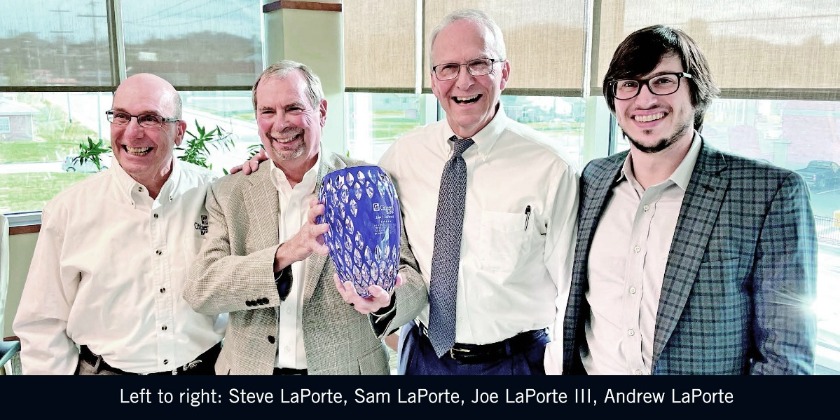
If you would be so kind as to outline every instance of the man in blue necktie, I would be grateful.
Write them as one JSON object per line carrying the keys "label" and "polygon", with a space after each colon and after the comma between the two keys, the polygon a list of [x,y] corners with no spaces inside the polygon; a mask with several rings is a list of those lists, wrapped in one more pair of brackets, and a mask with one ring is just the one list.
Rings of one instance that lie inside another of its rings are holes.
{"label": "man in blue necktie", "polygon": [[393,294],[375,293],[373,299],[361,299],[351,287],[338,287],[343,297],[362,313],[370,313],[375,330],[382,337],[405,325],[401,331],[399,374],[544,374],[545,356],[560,355],[561,342],[550,343],[547,329],[560,325],[570,277],[576,222],[578,177],[573,167],[535,131],[506,117],[499,98],[507,83],[511,69],[500,28],[484,12],[463,9],[447,16],[431,35],[431,88],[446,113],[446,120],[422,127],[398,139],[383,156],[379,164],[390,174],[398,189],[406,232],[424,280],[405,281]]}

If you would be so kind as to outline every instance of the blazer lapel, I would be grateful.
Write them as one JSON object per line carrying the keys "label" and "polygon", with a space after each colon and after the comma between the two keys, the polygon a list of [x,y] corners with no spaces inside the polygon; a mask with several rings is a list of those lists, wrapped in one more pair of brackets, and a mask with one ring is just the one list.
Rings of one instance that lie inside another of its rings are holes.
{"label": "blazer lapel", "polygon": [[[305,278],[303,301],[305,303],[309,302],[319,282],[323,279],[323,275],[329,256],[324,255],[313,254],[307,258],[304,270],[304,280]],[[316,197],[321,188],[323,179],[325,175],[332,171],[346,167],[346,164],[331,153],[326,152],[322,147],[321,152],[323,154],[317,176],[316,186],[314,192]],[[332,277],[324,280],[332,282]]]}
{"label": "blazer lapel", "polygon": [[659,357],[673,332],[685,306],[698,273],[702,258],[716,222],[729,185],[729,180],[720,175],[726,168],[726,163],[720,153],[708,147],[704,142],[683,200],[667,263],[658,307],[655,331],[652,364],[654,372]]}
{"label": "blazer lapel", "polygon": [[271,180],[270,160],[256,172],[248,177],[250,184],[245,195],[245,201],[250,227],[249,232],[256,232],[255,239],[245,238],[252,250],[262,249],[272,245],[279,244],[279,201],[279,194]]}
{"label": "blazer lapel", "polygon": [[595,230],[606,203],[611,193],[611,189],[618,176],[627,153],[623,153],[614,157],[594,161],[585,168],[581,181],[581,195],[578,218],[578,231],[572,275],[571,293],[568,304],[566,320],[564,322],[564,352],[567,362],[563,363],[570,369],[577,369],[582,370],[578,349],[584,343],[583,334],[584,323],[588,316],[588,304],[583,296],[589,288],[588,281],[588,262],[591,245]]}
{"label": "blazer lapel", "polygon": [[[584,189],[584,196],[580,203],[584,203],[579,219],[579,232],[578,245],[583,252],[581,268],[586,267],[592,239],[605,206],[611,194],[611,189],[619,175],[626,156],[626,152],[615,159],[611,159],[608,164],[592,170],[597,171],[586,179],[587,184]],[[587,278],[587,273],[581,273]]]}

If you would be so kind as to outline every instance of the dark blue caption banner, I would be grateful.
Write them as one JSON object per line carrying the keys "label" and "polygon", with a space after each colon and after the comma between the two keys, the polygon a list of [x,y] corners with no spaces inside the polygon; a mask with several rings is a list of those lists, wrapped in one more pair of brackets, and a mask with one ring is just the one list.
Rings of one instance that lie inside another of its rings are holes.
{"label": "dark blue caption banner", "polygon": [[106,377],[9,376],[0,378],[1,401],[30,404],[34,408],[47,404],[59,407],[78,407],[81,402],[109,414],[163,414],[242,415],[246,413],[272,413],[298,410],[302,413],[395,415],[381,412],[382,409],[406,409],[412,414],[435,413],[449,414],[490,415],[560,412],[590,414],[621,413],[682,414],[724,413],[775,414],[781,404],[793,404],[817,413],[821,408],[833,409],[840,399],[835,396],[840,376],[790,377],[617,377],[480,377],[470,376],[448,377],[352,377],[346,376],[312,377]]}

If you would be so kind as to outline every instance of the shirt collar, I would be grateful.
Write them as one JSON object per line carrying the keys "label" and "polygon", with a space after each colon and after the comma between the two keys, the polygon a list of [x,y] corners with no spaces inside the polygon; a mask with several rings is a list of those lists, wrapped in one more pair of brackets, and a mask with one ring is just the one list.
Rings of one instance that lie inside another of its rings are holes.
{"label": "shirt collar", "polygon": [[[136,194],[142,194],[148,197],[148,192],[147,188],[138,182],[127,173],[120,165],[118,160],[114,159],[111,171],[118,187],[119,195],[127,200],[131,205],[135,205],[136,198]],[[154,201],[167,202],[174,200],[174,191],[176,191],[176,187],[180,181],[182,170],[180,160],[173,157],[172,169],[167,179],[162,187],[157,199]]]}
{"label": "shirt collar", "polygon": [[[472,150],[476,151],[483,161],[485,160],[507,126],[507,118],[502,105],[500,101],[497,107],[497,111],[492,120],[476,134],[470,137],[475,143],[466,153]],[[450,126],[446,123],[445,134],[445,138],[440,140],[448,155],[452,149],[449,139],[453,136],[455,136],[454,132]]]}
{"label": "shirt collar", "polygon": [[[679,186],[682,190],[686,190],[690,181],[692,173],[700,152],[702,142],[698,138],[696,130],[692,138],[692,143],[686,155],[680,164],[669,177],[668,180]],[[619,176],[615,183],[627,180],[633,184],[637,184],[632,170],[631,155],[629,152],[623,165]]]}
{"label": "shirt collar", "polygon": [[695,130],[692,140],[692,143],[688,152],[681,163],[673,173],[670,178],[676,184],[685,191],[687,188],[691,178],[691,176],[700,152],[702,141]]}
{"label": "shirt collar", "polygon": [[318,171],[325,151],[323,147],[320,148],[316,162],[304,175],[300,183],[298,183],[293,189],[284,172],[272,161],[270,167],[272,183],[279,192],[283,193],[294,190],[302,190],[310,193],[314,191],[316,186]]}

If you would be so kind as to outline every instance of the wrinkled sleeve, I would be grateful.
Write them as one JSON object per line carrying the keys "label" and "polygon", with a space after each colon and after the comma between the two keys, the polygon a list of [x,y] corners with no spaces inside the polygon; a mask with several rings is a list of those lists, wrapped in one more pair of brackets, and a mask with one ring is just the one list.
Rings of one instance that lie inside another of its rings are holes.
{"label": "wrinkled sleeve", "polygon": [[546,246],[544,262],[557,288],[557,294],[555,298],[556,313],[554,323],[550,330],[552,340],[546,347],[544,366],[547,374],[561,374],[563,363],[563,327],[564,317],[571,281],[571,277],[576,239],[579,196],[579,175],[573,167],[569,166],[560,176],[554,199],[553,208]]}
{"label": "wrinkled sleeve", "polygon": [[62,251],[65,238],[65,229],[69,222],[66,210],[53,203],[48,203],[42,213],[42,225],[29,270],[17,313],[13,325],[14,332],[21,341],[21,363],[24,374],[74,374],[78,361],[78,350],[66,331],[68,320],[81,278],[81,273],[62,267]]}

